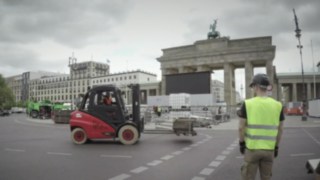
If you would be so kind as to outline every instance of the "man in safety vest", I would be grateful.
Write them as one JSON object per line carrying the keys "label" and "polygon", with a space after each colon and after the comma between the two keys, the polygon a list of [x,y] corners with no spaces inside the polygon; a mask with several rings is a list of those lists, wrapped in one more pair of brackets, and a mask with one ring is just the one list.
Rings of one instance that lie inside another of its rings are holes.
{"label": "man in safety vest", "polygon": [[271,179],[272,173],[272,167],[274,158],[277,157],[280,140],[282,135],[284,115],[283,114],[283,108],[281,103],[267,96],[267,91],[270,86],[270,82],[266,74],[258,74],[254,76],[250,86],[253,90],[255,94],[255,98],[248,99],[242,104],[241,108],[237,113],[240,118],[239,125],[239,142],[241,154],[244,154],[244,164],[241,168],[241,175],[244,180],[254,180],[258,169],[259,169],[261,180],[267,180]]}

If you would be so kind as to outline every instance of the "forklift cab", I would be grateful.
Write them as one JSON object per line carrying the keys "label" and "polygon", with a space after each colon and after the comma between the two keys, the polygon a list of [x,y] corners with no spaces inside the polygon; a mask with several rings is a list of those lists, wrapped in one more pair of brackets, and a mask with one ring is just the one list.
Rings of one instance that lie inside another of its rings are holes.
{"label": "forklift cab", "polygon": [[[93,89],[86,94],[79,109],[81,111],[83,111],[93,116],[98,118],[103,121],[108,123],[115,128],[120,124],[127,120],[128,120],[128,116],[123,99],[122,99],[120,90],[119,89],[112,86],[102,86]],[[108,95],[112,103],[108,104],[105,101],[105,97],[106,99]]]}

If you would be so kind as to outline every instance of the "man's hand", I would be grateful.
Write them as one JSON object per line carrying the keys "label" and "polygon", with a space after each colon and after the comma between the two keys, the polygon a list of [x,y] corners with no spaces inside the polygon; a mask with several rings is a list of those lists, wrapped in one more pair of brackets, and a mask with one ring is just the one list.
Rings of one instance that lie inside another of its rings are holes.
{"label": "man's hand", "polygon": [[276,158],[278,155],[278,151],[279,147],[277,145],[274,150],[274,157]]}
{"label": "man's hand", "polygon": [[245,142],[244,140],[243,142],[239,142],[240,152],[242,154],[246,153],[245,152],[246,147]]}

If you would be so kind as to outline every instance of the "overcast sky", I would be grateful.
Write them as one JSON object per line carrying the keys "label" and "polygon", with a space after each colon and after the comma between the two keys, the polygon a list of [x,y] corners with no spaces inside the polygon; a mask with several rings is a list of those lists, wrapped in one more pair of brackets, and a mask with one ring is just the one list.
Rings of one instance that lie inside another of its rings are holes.
{"label": "overcast sky", "polygon": [[103,62],[109,59],[112,73],[140,69],[157,74],[160,80],[160,65],[155,58],[162,56],[162,49],[177,46],[192,44],[196,41],[205,39],[213,19],[218,19],[217,30],[224,36],[228,36],[232,39],[237,39],[261,36],[272,36],[273,43],[276,47],[276,55],[274,62],[278,72],[301,72],[301,64],[294,31],[295,27],[292,9],[295,8],[302,33],[303,56],[305,71],[312,71],[311,39],[313,43],[314,59],[316,63],[320,60],[320,0],[314,0],[188,0],[82,0],[0,0],[0,73],[6,77],[28,71],[44,70],[65,73],[69,73],[68,64],[68,58],[74,53],[79,62],[91,60]]}

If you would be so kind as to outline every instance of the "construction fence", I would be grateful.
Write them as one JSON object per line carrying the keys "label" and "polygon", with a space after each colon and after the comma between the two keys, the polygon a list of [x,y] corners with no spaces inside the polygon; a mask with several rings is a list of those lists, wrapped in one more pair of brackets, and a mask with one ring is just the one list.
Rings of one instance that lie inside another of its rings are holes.
{"label": "construction fence", "polygon": [[[144,119],[145,123],[154,123],[159,124],[165,122],[172,122],[176,119],[181,118],[194,118],[198,121],[195,126],[207,126],[213,124],[217,124],[229,121],[231,119],[236,118],[236,113],[240,106],[200,106],[182,107],[178,109],[175,109],[169,106],[141,106],[141,117]],[[128,110],[131,112],[131,109]]]}

